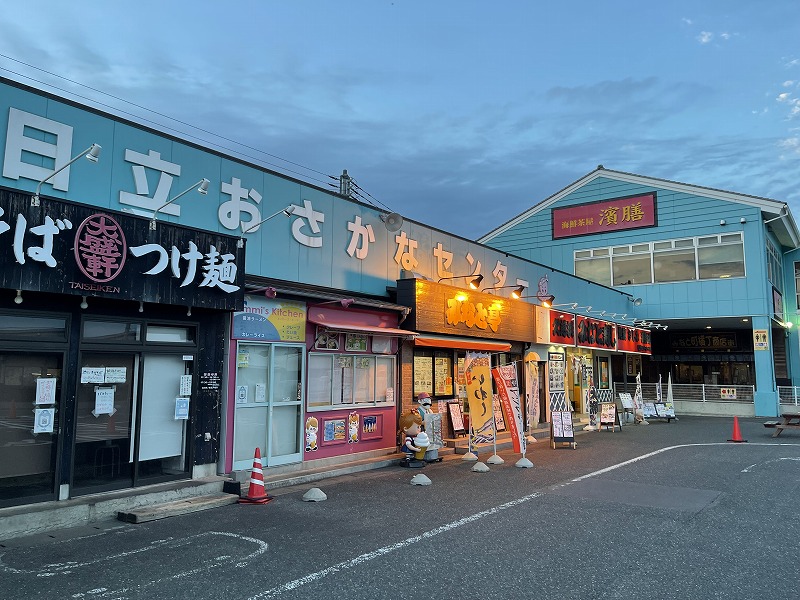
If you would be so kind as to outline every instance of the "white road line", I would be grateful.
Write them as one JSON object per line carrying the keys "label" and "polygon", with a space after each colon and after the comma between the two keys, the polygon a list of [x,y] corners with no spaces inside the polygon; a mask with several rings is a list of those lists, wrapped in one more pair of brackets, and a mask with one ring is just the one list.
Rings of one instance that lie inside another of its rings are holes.
{"label": "white road line", "polygon": [[327,568],[294,580],[252,596],[247,600],[260,600],[276,596],[284,592],[293,590],[307,584],[312,583],[327,576],[359,565],[374,559],[405,548],[422,540],[428,539],[491,515],[495,514],[541,496],[543,492],[537,492],[452,522],[425,532],[421,534],[358,556],[352,559],[344,561]]}
{"label": "white road line", "polygon": [[[508,509],[541,496],[544,492],[537,492],[444,525],[421,534],[358,556],[352,559],[338,563],[329,567],[283,584],[252,596],[247,600],[261,600],[278,596],[284,592],[288,592],[331,575],[354,567],[374,559],[404,548],[424,539],[428,539],[504,510]],[[660,449],[596,471],[576,478],[563,485],[581,481],[634,463],[670,450],[687,447],[706,446],[713,446],[717,445],[735,447],[739,446],[725,442],[713,443],[681,444]],[[780,443],[753,443],[748,446],[789,446],[800,447],[800,444]]]}

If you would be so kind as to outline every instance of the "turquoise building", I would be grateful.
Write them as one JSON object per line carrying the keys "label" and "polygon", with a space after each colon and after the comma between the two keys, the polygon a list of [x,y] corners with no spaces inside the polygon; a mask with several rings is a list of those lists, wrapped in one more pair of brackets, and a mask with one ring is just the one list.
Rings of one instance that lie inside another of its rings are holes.
{"label": "turquoise building", "polygon": [[652,331],[652,356],[644,357],[641,369],[644,382],[673,381],[676,401],[682,395],[722,408],[736,402],[739,411],[751,404],[754,416],[779,415],[781,402],[793,402],[800,366],[798,355],[798,283],[800,275],[800,234],[786,202],[608,169],[600,167],[480,238],[479,242],[628,293],[635,301],[628,312]]}

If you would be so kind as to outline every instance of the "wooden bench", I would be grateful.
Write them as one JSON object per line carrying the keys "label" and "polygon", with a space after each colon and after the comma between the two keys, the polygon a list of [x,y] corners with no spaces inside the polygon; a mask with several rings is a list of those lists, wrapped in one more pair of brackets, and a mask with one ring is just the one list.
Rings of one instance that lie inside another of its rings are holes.
{"label": "wooden bench", "polygon": [[782,421],[775,425],[775,431],[771,437],[778,437],[782,433],[784,429],[800,429],[800,413],[783,413],[781,416]]}

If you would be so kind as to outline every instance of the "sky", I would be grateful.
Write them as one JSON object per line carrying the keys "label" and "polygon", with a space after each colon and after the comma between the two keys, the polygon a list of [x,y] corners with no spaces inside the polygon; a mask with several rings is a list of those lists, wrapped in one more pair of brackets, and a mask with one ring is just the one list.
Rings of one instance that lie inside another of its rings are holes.
{"label": "sky", "polygon": [[326,188],[346,168],[363,199],[408,218],[473,240],[583,177],[597,166],[784,201],[800,216],[800,3],[796,0],[673,0],[661,4],[637,1],[449,0],[299,0],[285,1],[140,0],[136,2],[25,0],[0,13],[0,75],[106,110]]}

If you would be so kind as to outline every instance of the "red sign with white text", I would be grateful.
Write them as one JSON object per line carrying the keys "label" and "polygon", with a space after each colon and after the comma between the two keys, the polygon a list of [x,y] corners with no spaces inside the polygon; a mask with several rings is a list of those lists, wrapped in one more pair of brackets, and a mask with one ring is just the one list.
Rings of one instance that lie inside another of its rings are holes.
{"label": "red sign with white text", "polygon": [[552,214],[552,223],[553,239],[558,239],[576,236],[602,233],[655,226],[657,222],[656,211],[656,192],[646,194],[620,198],[561,208],[553,209]]}
{"label": "red sign with white text", "polygon": [[616,350],[616,341],[615,328],[613,323],[611,323],[582,316],[578,316],[576,323],[576,339],[578,347],[612,350]]}
{"label": "red sign with white text", "polygon": [[575,346],[575,315],[553,310],[549,310],[550,329],[549,334],[549,343],[557,345],[568,346]]}
{"label": "red sign with white text", "polygon": [[650,355],[652,354],[651,341],[651,334],[648,330],[624,326],[625,325],[617,325],[617,350],[622,352],[635,353]]}

